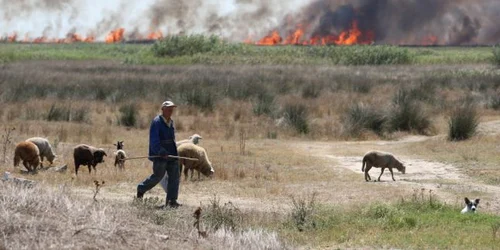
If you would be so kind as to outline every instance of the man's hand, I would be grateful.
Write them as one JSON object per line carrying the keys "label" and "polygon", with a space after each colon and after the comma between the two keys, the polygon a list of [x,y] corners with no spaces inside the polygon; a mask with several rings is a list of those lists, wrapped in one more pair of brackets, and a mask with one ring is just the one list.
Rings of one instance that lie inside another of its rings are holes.
{"label": "man's hand", "polygon": [[168,159],[168,155],[164,155],[166,156],[162,156],[162,158],[167,159]]}

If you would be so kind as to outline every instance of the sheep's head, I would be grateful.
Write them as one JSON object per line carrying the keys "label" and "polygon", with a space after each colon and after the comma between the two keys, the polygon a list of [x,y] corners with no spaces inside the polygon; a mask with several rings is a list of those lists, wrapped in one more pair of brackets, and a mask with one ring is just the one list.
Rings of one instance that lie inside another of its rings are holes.
{"label": "sheep's head", "polygon": [[398,170],[399,171],[403,173],[401,174],[405,174],[406,170],[406,166],[404,166],[404,164],[400,162],[399,161],[396,167]]}
{"label": "sheep's head", "polygon": [[52,155],[47,156],[47,160],[48,160],[50,164],[53,164],[54,160],[57,156],[54,154],[50,154]]}
{"label": "sheep's head", "polygon": [[95,164],[96,163],[103,163],[104,161],[104,156],[108,156],[107,155],[103,149],[97,149],[93,154]]}
{"label": "sheep's head", "polygon": [[117,147],[117,150],[123,149],[124,143],[123,142],[125,141],[117,141],[117,143],[116,144],[112,144]]}
{"label": "sheep's head", "polygon": [[211,163],[209,163],[207,167],[202,168],[202,174],[208,177],[212,177],[213,176],[215,172],[213,168]]}
{"label": "sheep's head", "polygon": [[190,135],[189,140],[190,140],[194,143],[192,144],[198,144],[200,139],[204,139],[198,134],[195,134],[191,136]]}

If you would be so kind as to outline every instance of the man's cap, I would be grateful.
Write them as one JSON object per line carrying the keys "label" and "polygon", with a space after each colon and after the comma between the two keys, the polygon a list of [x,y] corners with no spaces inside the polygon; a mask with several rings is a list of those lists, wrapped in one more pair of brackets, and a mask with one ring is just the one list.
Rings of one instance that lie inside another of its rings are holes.
{"label": "man's cap", "polygon": [[161,107],[163,108],[164,107],[177,107],[177,105],[176,105],[171,101],[166,101],[164,102],[163,102]]}

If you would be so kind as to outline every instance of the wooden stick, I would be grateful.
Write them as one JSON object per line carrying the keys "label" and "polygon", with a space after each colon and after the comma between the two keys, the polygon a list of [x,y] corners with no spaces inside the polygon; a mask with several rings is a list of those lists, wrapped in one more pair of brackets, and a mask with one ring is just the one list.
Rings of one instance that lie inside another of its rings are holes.
{"label": "wooden stick", "polygon": [[[123,159],[124,160],[132,160],[137,159],[154,158],[160,158],[163,156],[142,156],[140,157],[131,157]],[[179,156],[168,155],[168,158],[183,159],[187,160],[198,161],[198,159],[196,158],[183,157]]]}

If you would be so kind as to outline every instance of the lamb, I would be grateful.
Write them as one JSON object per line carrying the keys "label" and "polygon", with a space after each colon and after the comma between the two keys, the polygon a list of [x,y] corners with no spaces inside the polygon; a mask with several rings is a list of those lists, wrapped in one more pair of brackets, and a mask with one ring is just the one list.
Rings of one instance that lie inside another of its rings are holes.
{"label": "lamb", "polygon": [[73,157],[74,155],[75,172],[76,176],[78,174],[78,170],[81,165],[87,165],[89,170],[89,175],[91,172],[91,166],[96,172],[96,165],[99,163],[104,163],[104,156],[108,156],[102,148],[95,148],[95,147],[83,144],[75,146]]}
{"label": "lamb", "polygon": [[179,146],[186,143],[191,143],[197,145],[199,142],[199,140],[204,139],[198,134],[193,134],[193,135],[188,138],[190,139],[183,140],[176,142],[176,146]]}
{"label": "lamb", "polygon": [[117,150],[118,151],[114,152],[115,156],[115,159],[114,166],[120,168],[118,169],[123,170],[125,166],[125,159],[128,157],[123,149],[123,145],[124,147],[123,141],[117,141],[117,143],[112,145],[115,145],[117,148]]}
{"label": "lamb", "polygon": [[195,158],[199,161],[194,161],[190,160],[180,159],[179,163],[181,167],[180,171],[182,172],[182,166],[185,166],[184,170],[185,180],[187,180],[188,174],[188,170],[191,170],[191,179],[193,178],[193,174],[194,170],[198,170],[198,179],[200,179],[200,171],[203,175],[211,177],[215,172],[212,166],[212,164],[209,160],[205,149],[199,146],[190,143],[186,143],[178,146],[178,152],[179,156],[184,157]]}
{"label": "lamb", "polygon": [[[384,152],[376,151],[370,151],[364,155],[363,159],[362,170],[365,174],[365,180],[367,181],[372,180],[368,173],[372,167],[382,168],[380,176],[377,178],[379,182],[385,168],[388,168],[391,174],[393,181],[395,181],[393,174],[392,168],[396,168],[399,171],[405,174],[406,168],[400,161],[395,158],[392,154]],[[366,164],[366,169],[365,167]]]}
{"label": "lamb", "polygon": [[56,155],[52,149],[52,148],[49,142],[46,138],[36,137],[35,137],[25,140],[33,143],[38,147],[40,155],[41,161],[40,166],[41,164],[41,168],[43,168],[43,164],[44,158],[45,156],[51,165],[52,165],[54,160],[56,157]]}
{"label": "lamb", "polygon": [[14,166],[17,167],[22,159],[24,167],[28,170],[28,172],[36,171],[36,169],[40,164],[40,153],[38,147],[33,143],[31,142],[25,141],[17,144],[15,150],[14,162]]}

